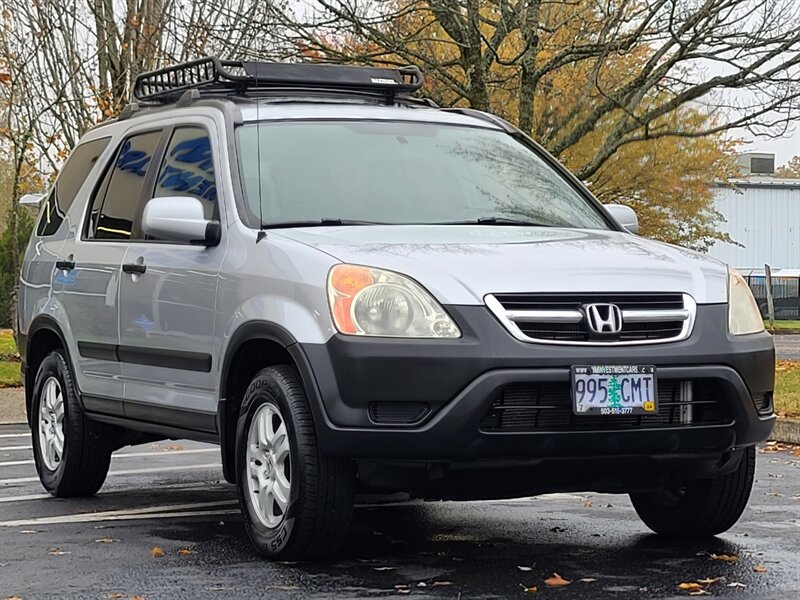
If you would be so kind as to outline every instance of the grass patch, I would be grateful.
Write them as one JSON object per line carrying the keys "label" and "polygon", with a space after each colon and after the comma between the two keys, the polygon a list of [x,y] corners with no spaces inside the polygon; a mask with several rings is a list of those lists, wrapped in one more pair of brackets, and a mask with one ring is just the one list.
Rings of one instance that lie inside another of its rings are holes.
{"label": "grass patch", "polygon": [[776,413],[782,416],[800,417],[800,362],[796,361],[778,361],[776,372],[775,407]]}
{"label": "grass patch", "polygon": [[0,360],[11,360],[17,357],[17,348],[13,337],[13,333],[11,329],[0,329]]}
{"label": "grass patch", "polygon": [[[800,320],[776,320],[774,325],[773,331],[788,330],[800,330]],[[765,328],[770,329],[768,321],[765,321]]]}
{"label": "grass patch", "polygon": [[18,387],[22,385],[21,377],[20,362],[2,361],[0,363],[0,388],[11,387]]}
{"label": "grass patch", "polygon": [[11,329],[0,329],[0,388],[11,387],[17,387],[22,385],[19,359],[16,346]]}

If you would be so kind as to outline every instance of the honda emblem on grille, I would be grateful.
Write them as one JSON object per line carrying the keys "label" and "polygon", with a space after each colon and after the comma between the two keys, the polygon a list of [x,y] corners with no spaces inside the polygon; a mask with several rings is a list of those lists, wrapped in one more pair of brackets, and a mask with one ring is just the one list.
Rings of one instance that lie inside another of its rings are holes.
{"label": "honda emblem on grille", "polygon": [[592,333],[599,334],[619,334],[622,329],[622,313],[619,307],[614,304],[601,304],[588,304],[584,306],[584,309],[589,329]]}

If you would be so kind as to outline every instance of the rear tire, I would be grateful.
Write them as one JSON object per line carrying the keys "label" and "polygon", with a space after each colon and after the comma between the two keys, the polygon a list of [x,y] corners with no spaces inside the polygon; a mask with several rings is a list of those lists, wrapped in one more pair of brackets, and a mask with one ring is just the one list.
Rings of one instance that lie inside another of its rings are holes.
{"label": "rear tire", "polygon": [[731,472],[713,479],[691,481],[679,489],[645,493],[638,493],[630,495],[635,510],[644,523],[656,533],[673,537],[703,537],[716,535],[728,530],[738,521],[745,509],[750,496],[754,479],[756,453],[755,446],[742,450],[743,455],[737,468]]}
{"label": "rear tire", "polygon": [[294,368],[282,365],[265,368],[256,374],[245,394],[237,429],[237,461],[239,497],[247,533],[256,550],[272,559],[310,559],[328,557],[337,550],[345,538],[352,514],[355,473],[352,461],[323,455],[317,445],[313,420],[302,384]]}
{"label": "rear tire", "polygon": [[56,350],[47,355],[39,366],[34,383],[31,422],[35,464],[42,484],[47,491],[57,497],[77,497],[94,495],[101,487],[107,475],[110,463],[111,451],[108,441],[103,434],[102,425],[93,422],[86,417],[81,408],[71,371],[62,351]]}

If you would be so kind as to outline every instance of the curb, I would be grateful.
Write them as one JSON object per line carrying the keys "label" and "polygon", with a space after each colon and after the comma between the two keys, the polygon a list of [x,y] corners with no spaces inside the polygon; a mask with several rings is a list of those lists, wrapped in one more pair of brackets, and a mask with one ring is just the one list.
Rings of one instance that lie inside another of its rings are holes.
{"label": "curb", "polygon": [[786,418],[777,418],[773,431],[770,437],[771,440],[785,443],[800,444],[800,419]]}

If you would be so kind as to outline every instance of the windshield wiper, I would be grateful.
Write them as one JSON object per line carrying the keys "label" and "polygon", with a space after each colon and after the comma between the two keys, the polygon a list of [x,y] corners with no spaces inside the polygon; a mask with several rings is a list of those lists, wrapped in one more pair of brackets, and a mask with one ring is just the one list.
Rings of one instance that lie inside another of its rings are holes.
{"label": "windshield wiper", "polygon": [[436,225],[502,225],[523,226],[550,227],[554,225],[534,221],[505,217],[482,217],[472,220],[449,221],[434,223],[429,223]]}
{"label": "windshield wiper", "polygon": [[284,228],[307,227],[334,226],[369,225],[381,225],[382,223],[372,221],[354,220],[335,218],[323,218],[318,220],[294,221],[267,223],[262,225],[262,229],[277,229]]}

